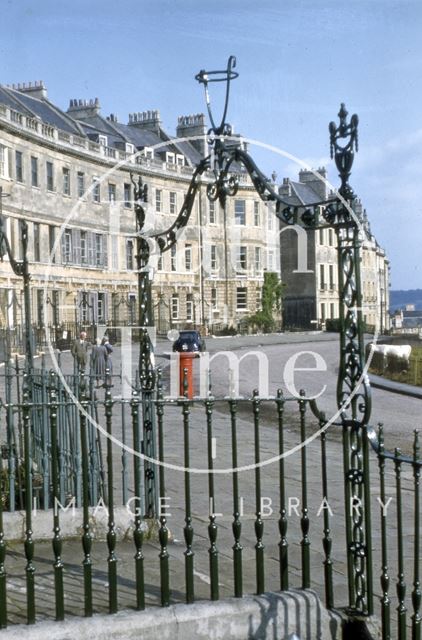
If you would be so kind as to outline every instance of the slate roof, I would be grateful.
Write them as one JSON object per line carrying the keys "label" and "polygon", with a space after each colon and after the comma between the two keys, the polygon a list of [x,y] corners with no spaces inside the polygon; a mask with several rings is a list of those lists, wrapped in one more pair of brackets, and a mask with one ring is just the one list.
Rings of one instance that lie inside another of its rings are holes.
{"label": "slate roof", "polygon": [[47,99],[36,98],[14,89],[0,86],[0,102],[17,111],[27,116],[41,119],[42,122],[56,127],[66,132],[78,135],[82,134],[81,129],[76,122]]}

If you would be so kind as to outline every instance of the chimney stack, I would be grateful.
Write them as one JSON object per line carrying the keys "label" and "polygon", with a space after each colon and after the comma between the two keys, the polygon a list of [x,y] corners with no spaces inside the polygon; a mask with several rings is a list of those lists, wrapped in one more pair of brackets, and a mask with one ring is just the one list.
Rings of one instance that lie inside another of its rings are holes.
{"label": "chimney stack", "polygon": [[99,98],[94,99],[87,100],[85,99],[70,99],[69,106],[67,113],[73,117],[73,118],[83,120],[98,114],[100,110]]}
{"label": "chimney stack", "polygon": [[13,89],[31,96],[38,99],[47,99],[47,90],[45,85],[43,81],[29,82],[26,86],[26,83],[18,83],[17,85],[13,84],[12,87]]}

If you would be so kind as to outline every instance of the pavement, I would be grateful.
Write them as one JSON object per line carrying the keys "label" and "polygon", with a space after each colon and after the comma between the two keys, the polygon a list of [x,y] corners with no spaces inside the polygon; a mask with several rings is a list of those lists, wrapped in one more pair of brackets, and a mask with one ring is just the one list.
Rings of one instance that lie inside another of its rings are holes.
{"label": "pavement", "polygon": [[[168,547],[170,572],[171,605],[180,605],[186,599],[185,580],[185,482],[190,478],[193,537],[195,600],[210,601],[209,532],[210,514],[206,411],[200,402],[190,407],[188,432],[190,436],[190,464],[197,472],[184,473],[185,454],[182,406],[169,402],[164,409],[164,449],[167,516],[172,539]],[[237,408],[238,466],[244,468],[237,476],[242,508],[243,585],[245,594],[256,593],[255,556],[256,485],[260,482],[264,528],[263,543],[265,547],[265,591],[277,592],[280,584],[279,543],[280,477],[278,419],[275,402],[263,402],[260,407],[260,461],[263,465],[258,478],[255,463],[253,414],[249,403],[239,401]],[[318,426],[312,416],[307,415],[306,436],[311,439],[305,448],[300,447],[300,425],[297,403],[287,402],[284,414],[284,446],[289,452],[284,461],[284,479],[282,483],[288,508],[289,587],[302,587],[303,509],[305,505],[309,515],[310,565],[311,588],[324,602],[324,513],[321,469],[321,442],[316,435]],[[234,593],[233,553],[233,486],[231,432],[232,418],[227,401],[220,400],[213,405],[212,436],[215,440],[213,511],[216,515],[220,598],[231,598]],[[328,430],[326,443],[329,466],[329,535],[332,541],[333,583],[336,608],[348,605],[347,562],[345,551],[343,470],[341,443],[337,433]],[[84,601],[80,515],[75,537],[65,540],[63,548],[66,617],[71,623],[76,636]],[[26,605],[25,571],[26,559],[22,543],[8,540],[5,566],[7,574],[7,604],[10,624],[24,624]],[[54,619],[54,559],[51,540],[35,541],[35,576],[37,621],[48,621]],[[136,602],[135,548],[131,536],[121,536],[116,547],[119,609],[131,616]],[[93,569],[94,611],[101,616],[108,611],[108,550],[105,535],[96,530],[94,513],[91,509],[91,531],[94,535],[92,555]],[[325,342],[339,339],[335,334],[312,333],[231,338],[225,339],[207,339],[207,348],[213,352],[224,344],[244,348],[248,346]],[[160,607],[159,541],[156,536],[143,545],[147,607]],[[414,534],[412,470],[402,469],[406,577],[412,583],[412,559]],[[378,579],[381,573],[379,518],[379,484],[378,469],[374,458],[372,478],[374,582],[377,610],[381,592]],[[392,501],[388,526],[391,545],[389,568],[392,583],[397,572],[394,543],[397,533],[395,483],[392,467],[387,467],[386,490]],[[112,448],[116,503],[123,507],[121,488],[123,452],[116,443]],[[130,496],[134,496],[132,456],[127,455],[126,460]],[[52,514],[38,512],[36,518],[44,518],[47,531],[53,528]],[[159,341],[157,347],[158,359],[167,351],[167,341]],[[393,618],[397,602],[392,584],[390,597]],[[63,353],[63,367],[71,366],[70,354]],[[116,434],[123,427],[115,411]],[[130,419],[126,419],[127,441],[131,438]],[[411,612],[411,589],[408,589],[407,606]],[[307,475],[303,476],[305,458]]]}

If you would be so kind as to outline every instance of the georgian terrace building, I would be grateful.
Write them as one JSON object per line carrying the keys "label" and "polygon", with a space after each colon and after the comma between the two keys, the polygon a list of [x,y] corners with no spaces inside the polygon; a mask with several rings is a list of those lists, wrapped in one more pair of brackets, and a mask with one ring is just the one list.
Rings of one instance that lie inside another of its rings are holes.
{"label": "georgian terrace building", "polygon": [[[285,328],[323,328],[327,320],[339,318],[339,297],[337,243],[334,229],[306,230],[304,265],[299,266],[298,244],[295,230],[282,224],[280,233],[281,271],[281,278],[285,286],[285,295],[283,303],[283,320]],[[371,231],[367,216],[361,202],[357,200],[355,204],[355,212],[362,224],[363,234],[361,259],[362,299],[362,314],[367,327],[382,332],[390,328],[389,315],[389,262],[384,250],[380,247]],[[316,177],[312,171],[300,170],[298,182],[285,178],[279,188],[279,193],[293,206],[309,204],[327,199],[329,195],[325,182]],[[318,173],[325,179],[326,173],[325,168],[319,168]]]}
{"label": "georgian terrace building", "polygon": [[[136,324],[137,293],[135,225],[131,178],[141,177],[148,186],[147,223],[151,232],[164,229],[174,222],[183,202],[194,168],[204,150],[206,127],[203,114],[178,118],[175,141],[163,130],[158,111],[130,113],[127,125],[120,123],[114,115],[102,117],[98,99],[87,101],[72,99],[66,113],[50,102],[44,84],[40,83],[0,88],[0,181],[5,227],[16,258],[20,257],[19,220],[24,219],[29,223],[29,255],[32,280],[32,320],[35,325],[63,326],[68,323],[109,325]],[[240,187],[236,197],[229,199],[225,211],[206,197],[206,186],[212,176],[205,175],[190,221],[172,250],[151,259],[156,326],[162,331],[175,327],[222,324],[235,325],[246,315],[259,309],[264,269],[279,272],[278,222],[255,192],[247,175],[239,169]],[[12,270],[6,259],[0,265],[0,326],[12,328],[20,324],[22,317],[22,283]],[[200,135],[198,140],[176,140]]]}

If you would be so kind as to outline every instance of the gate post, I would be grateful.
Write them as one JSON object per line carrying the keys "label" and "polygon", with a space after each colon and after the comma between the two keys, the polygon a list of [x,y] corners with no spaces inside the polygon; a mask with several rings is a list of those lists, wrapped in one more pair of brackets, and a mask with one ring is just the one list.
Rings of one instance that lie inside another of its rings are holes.
{"label": "gate post", "polygon": [[[371,404],[369,380],[364,372],[365,360],[361,281],[361,256],[362,234],[360,221],[354,211],[355,195],[348,182],[357,144],[358,117],[353,115],[347,124],[347,111],[343,103],[338,114],[340,121],[339,127],[333,122],[329,124],[331,153],[334,157],[341,181],[339,191],[340,201],[327,207],[326,220],[335,227],[338,245],[339,305],[340,331],[340,362],[337,386],[337,405],[342,410],[344,482],[349,601],[349,614],[354,615],[372,615],[373,608],[369,455],[367,427],[370,418]],[[347,139],[344,145],[339,145],[339,139]]]}
{"label": "gate post", "polygon": [[155,517],[157,512],[156,472],[152,460],[155,460],[156,436],[154,402],[156,372],[155,371],[154,348],[152,333],[155,331],[152,307],[152,290],[149,266],[150,249],[147,239],[142,235],[145,222],[145,212],[143,204],[147,202],[148,187],[143,184],[140,176],[137,183],[132,179],[134,189],[137,242],[136,258],[138,278],[139,341],[140,345],[139,362],[139,377],[141,390],[143,437],[143,453],[148,459],[144,459],[145,489],[145,515],[150,518]]}

